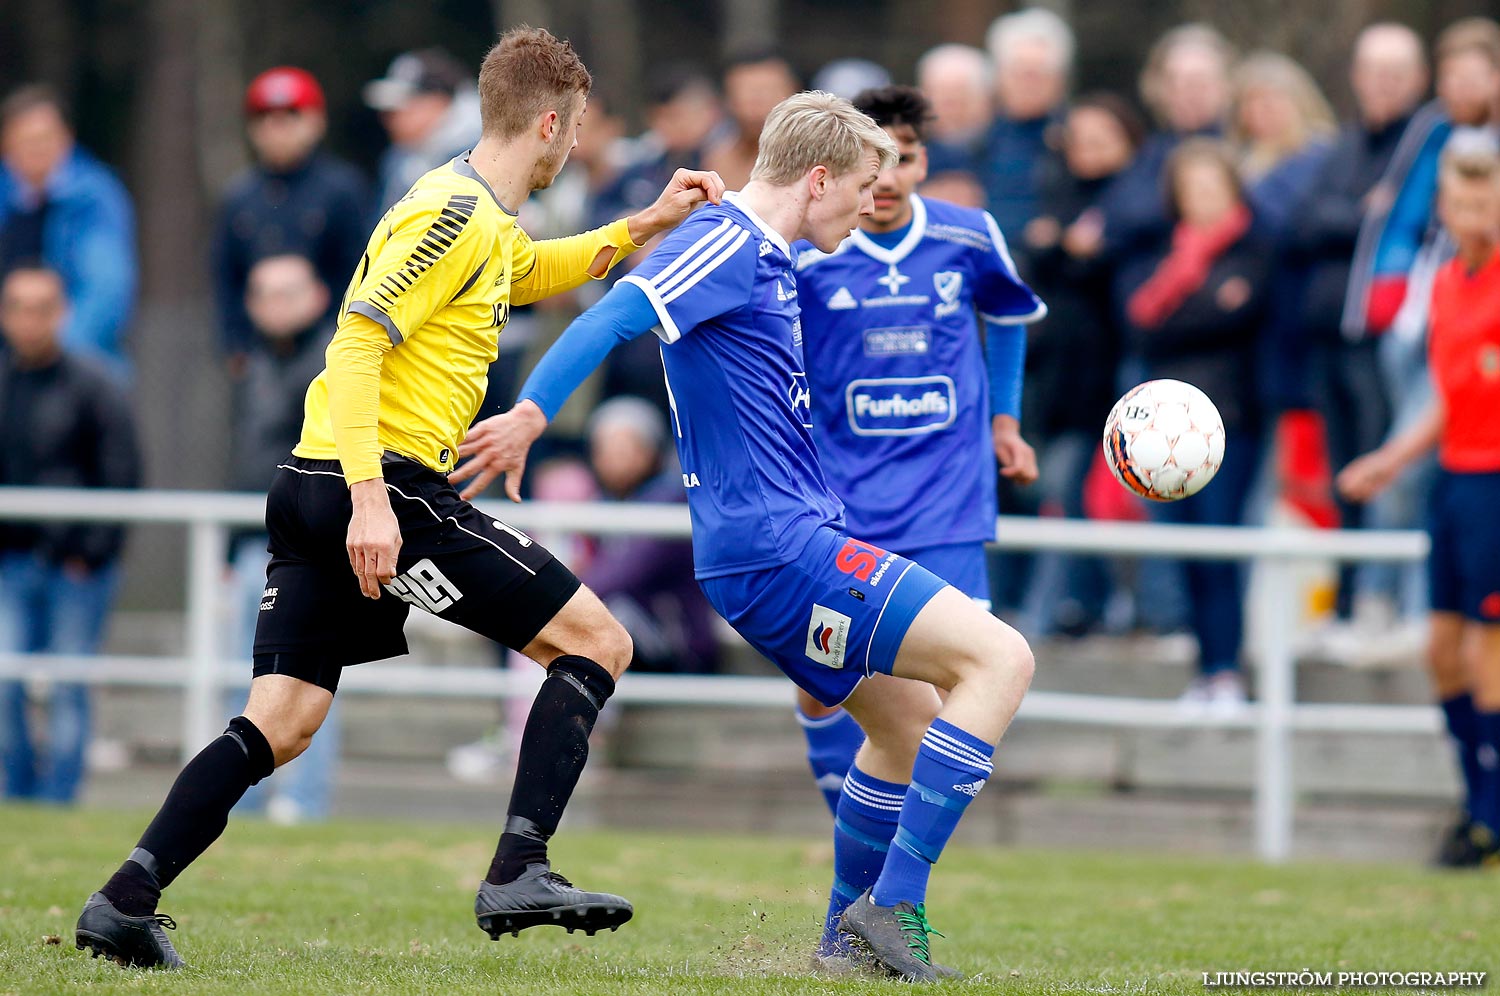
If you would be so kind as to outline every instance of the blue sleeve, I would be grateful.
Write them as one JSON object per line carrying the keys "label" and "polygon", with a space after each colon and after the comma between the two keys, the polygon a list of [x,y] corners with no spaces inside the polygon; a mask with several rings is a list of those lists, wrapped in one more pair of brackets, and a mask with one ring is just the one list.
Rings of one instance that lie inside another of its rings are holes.
{"label": "blue sleeve", "polygon": [[751,232],[729,217],[703,213],[676,229],[647,259],[619,282],[636,286],[649,301],[656,314],[655,331],[664,343],[673,343],[695,327],[748,304],[753,288],[760,243],[750,241]]}
{"label": "blue sleeve", "polygon": [[659,320],[651,302],[639,289],[621,281],[616,284],[598,303],[574,320],[533,369],[522,388],[518,401],[530,400],[537,404],[550,421],[571,395],[616,345],[629,341],[652,329]]}
{"label": "blue sleeve", "polygon": [[70,281],[71,311],[62,337],[66,346],[114,358],[123,355],[123,336],[134,308],[137,274],[133,211],[126,191],[113,176],[101,176],[88,206],[89,219],[75,228],[72,243],[64,249],[71,264],[62,269],[74,279]]}
{"label": "blue sleeve", "polygon": [[1024,324],[1036,321],[1045,316],[1047,309],[1043,303],[1020,279],[999,228],[992,215],[983,211],[983,218],[990,237],[990,248],[977,252],[978,257],[974,300],[979,314],[989,324]]}
{"label": "blue sleeve", "polygon": [[1019,419],[1021,411],[1022,383],[1027,343],[1026,326],[1013,323],[1002,324],[986,321],[986,338],[985,347],[989,386],[991,416],[1008,415]]}

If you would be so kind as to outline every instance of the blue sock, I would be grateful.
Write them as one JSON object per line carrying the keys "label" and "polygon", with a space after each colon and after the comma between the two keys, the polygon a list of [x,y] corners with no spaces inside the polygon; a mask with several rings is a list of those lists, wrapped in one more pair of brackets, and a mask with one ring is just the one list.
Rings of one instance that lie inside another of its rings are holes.
{"label": "blue sock", "polygon": [[1483,825],[1500,838],[1500,712],[1476,711],[1477,748],[1476,753],[1478,776],[1470,815],[1474,821]]}
{"label": "blue sock", "polygon": [[1446,718],[1448,730],[1456,745],[1465,791],[1464,811],[1472,820],[1480,775],[1477,749],[1479,745],[1476,714],[1472,698],[1468,692],[1440,702]]}
{"label": "blue sock", "polygon": [[873,884],[881,872],[891,840],[896,832],[907,786],[877,779],[852,766],[844,780],[835,815],[834,830],[834,876],[820,952],[829,953],[842,949],[838,939],[838,922],[844,910]]}
{"label": "blue sock", "polygon": [[900,902],[924,903],[931,866],[936,862],[966,808],[992,774],[993,746],[939,718],[935,720],[922,740],[914,766],[912,783],[907,789],[896,834],[872,894],[874,903],[889,908]]}
{"label": "blue sock", "polygon": [[817,786],[824,796],[831,813],[837,815],[841,789],[846,773],[850,770],[856,753],[864,740],[864,733],[852,716],[841,707],[828,716],[815,719],[806,716],[799,707],[795,714],[808,742],[808,758]]}

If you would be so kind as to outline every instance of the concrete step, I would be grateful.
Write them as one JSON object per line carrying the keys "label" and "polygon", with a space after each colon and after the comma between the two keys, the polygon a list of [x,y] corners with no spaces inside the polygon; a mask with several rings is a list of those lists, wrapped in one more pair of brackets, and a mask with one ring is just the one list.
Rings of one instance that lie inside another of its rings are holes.
{"label": "concrete step", "polygon": [[[1253,808],[1248,797],[1142,791],[1057,794],[996,778],[970,807],[954,839],[962,843],[1053,850],[1084,849],[1247,855],[1254,850]],[[808,838],[810,863],[830,862],[829,813],[802,771],[704,773],[607,769],[591,765],[577,791],[563,829],[587,827],[659,829],[681,832],[770,833]],[[507,779],[479,785],[456,782],[441,766],[426,762],[352,761],[344,765],[337,780],[335,816],[342,819],[371,818],[466,822],[499,829],[510,789]],[[1312,800],[1297,807],[1293,857],[1304,860],[1425,862],[1452,813],[1448,807],[1421,802]],[[83,803],[94,808],[148,811],[156,806],[176,775],[176,765],[143,765],[91,777]]]}

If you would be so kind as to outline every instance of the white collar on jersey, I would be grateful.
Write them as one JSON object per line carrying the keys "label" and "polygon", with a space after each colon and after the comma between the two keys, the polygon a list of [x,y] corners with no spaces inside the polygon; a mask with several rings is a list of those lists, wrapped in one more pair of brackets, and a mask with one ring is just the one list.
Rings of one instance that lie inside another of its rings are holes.
{"label": "white collar on jersey", "polygon": [[790,260],[794,259],[791,249],[783,237],[755,213],[743,199],[739,191],[726,191],[722,198],[726,202],[732,204],[752,222],[763,234],[770,241]]}
{"label": "white collar on jersey", "polygon": [[894,248],[888,250],[874,242],[863,230],[857,229],[852,233],[850,241],[867,255],[879,262],[891,265],[899,264],[912,252],[924,237],[927,220],[927,212],[923,200],[913,193],[910,197],[913,214],[908,232]]}

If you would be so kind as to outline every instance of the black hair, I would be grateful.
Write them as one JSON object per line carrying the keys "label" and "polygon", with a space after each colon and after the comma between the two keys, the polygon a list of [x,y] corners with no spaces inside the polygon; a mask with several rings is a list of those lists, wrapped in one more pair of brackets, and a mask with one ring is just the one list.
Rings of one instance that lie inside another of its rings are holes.
{"label": "black hair", "polygon": [[1101,111],[1113,117],[1124,133],[1132,148],[1132,152],[1138,151],[1147,138],[1148,130],[1144,118],[1128,100],[1116,94],[1105,91],[1094,91],[1075,98],[1069,105],[1069,109],[1089,108]]}
{"label": "black hair", "polygon": [[721,66],[721,75],[726,76],[732,71],[741,67],[771,63],[780,64],[792,78],[800,83],[801,77],[789,60],[781,51],[771,46],[753,46],[738,49],[730,53]]}
{"label": "black hair", "polygon": [[717,83],[699,66],[689,62],[679,62],[662,67],[648,78],[646,85],[646,99],[650,106],[657,107],[667,104],[695,90],[717,96]]}
{"label": "black hair", "polygon": [[851,101],[857,109],[871,118],[882,128],[912,128],[919,142],[925,140],[926,127],[933,118],[930,101],[918,88],[910,86],[892,85],[864,90]]}

